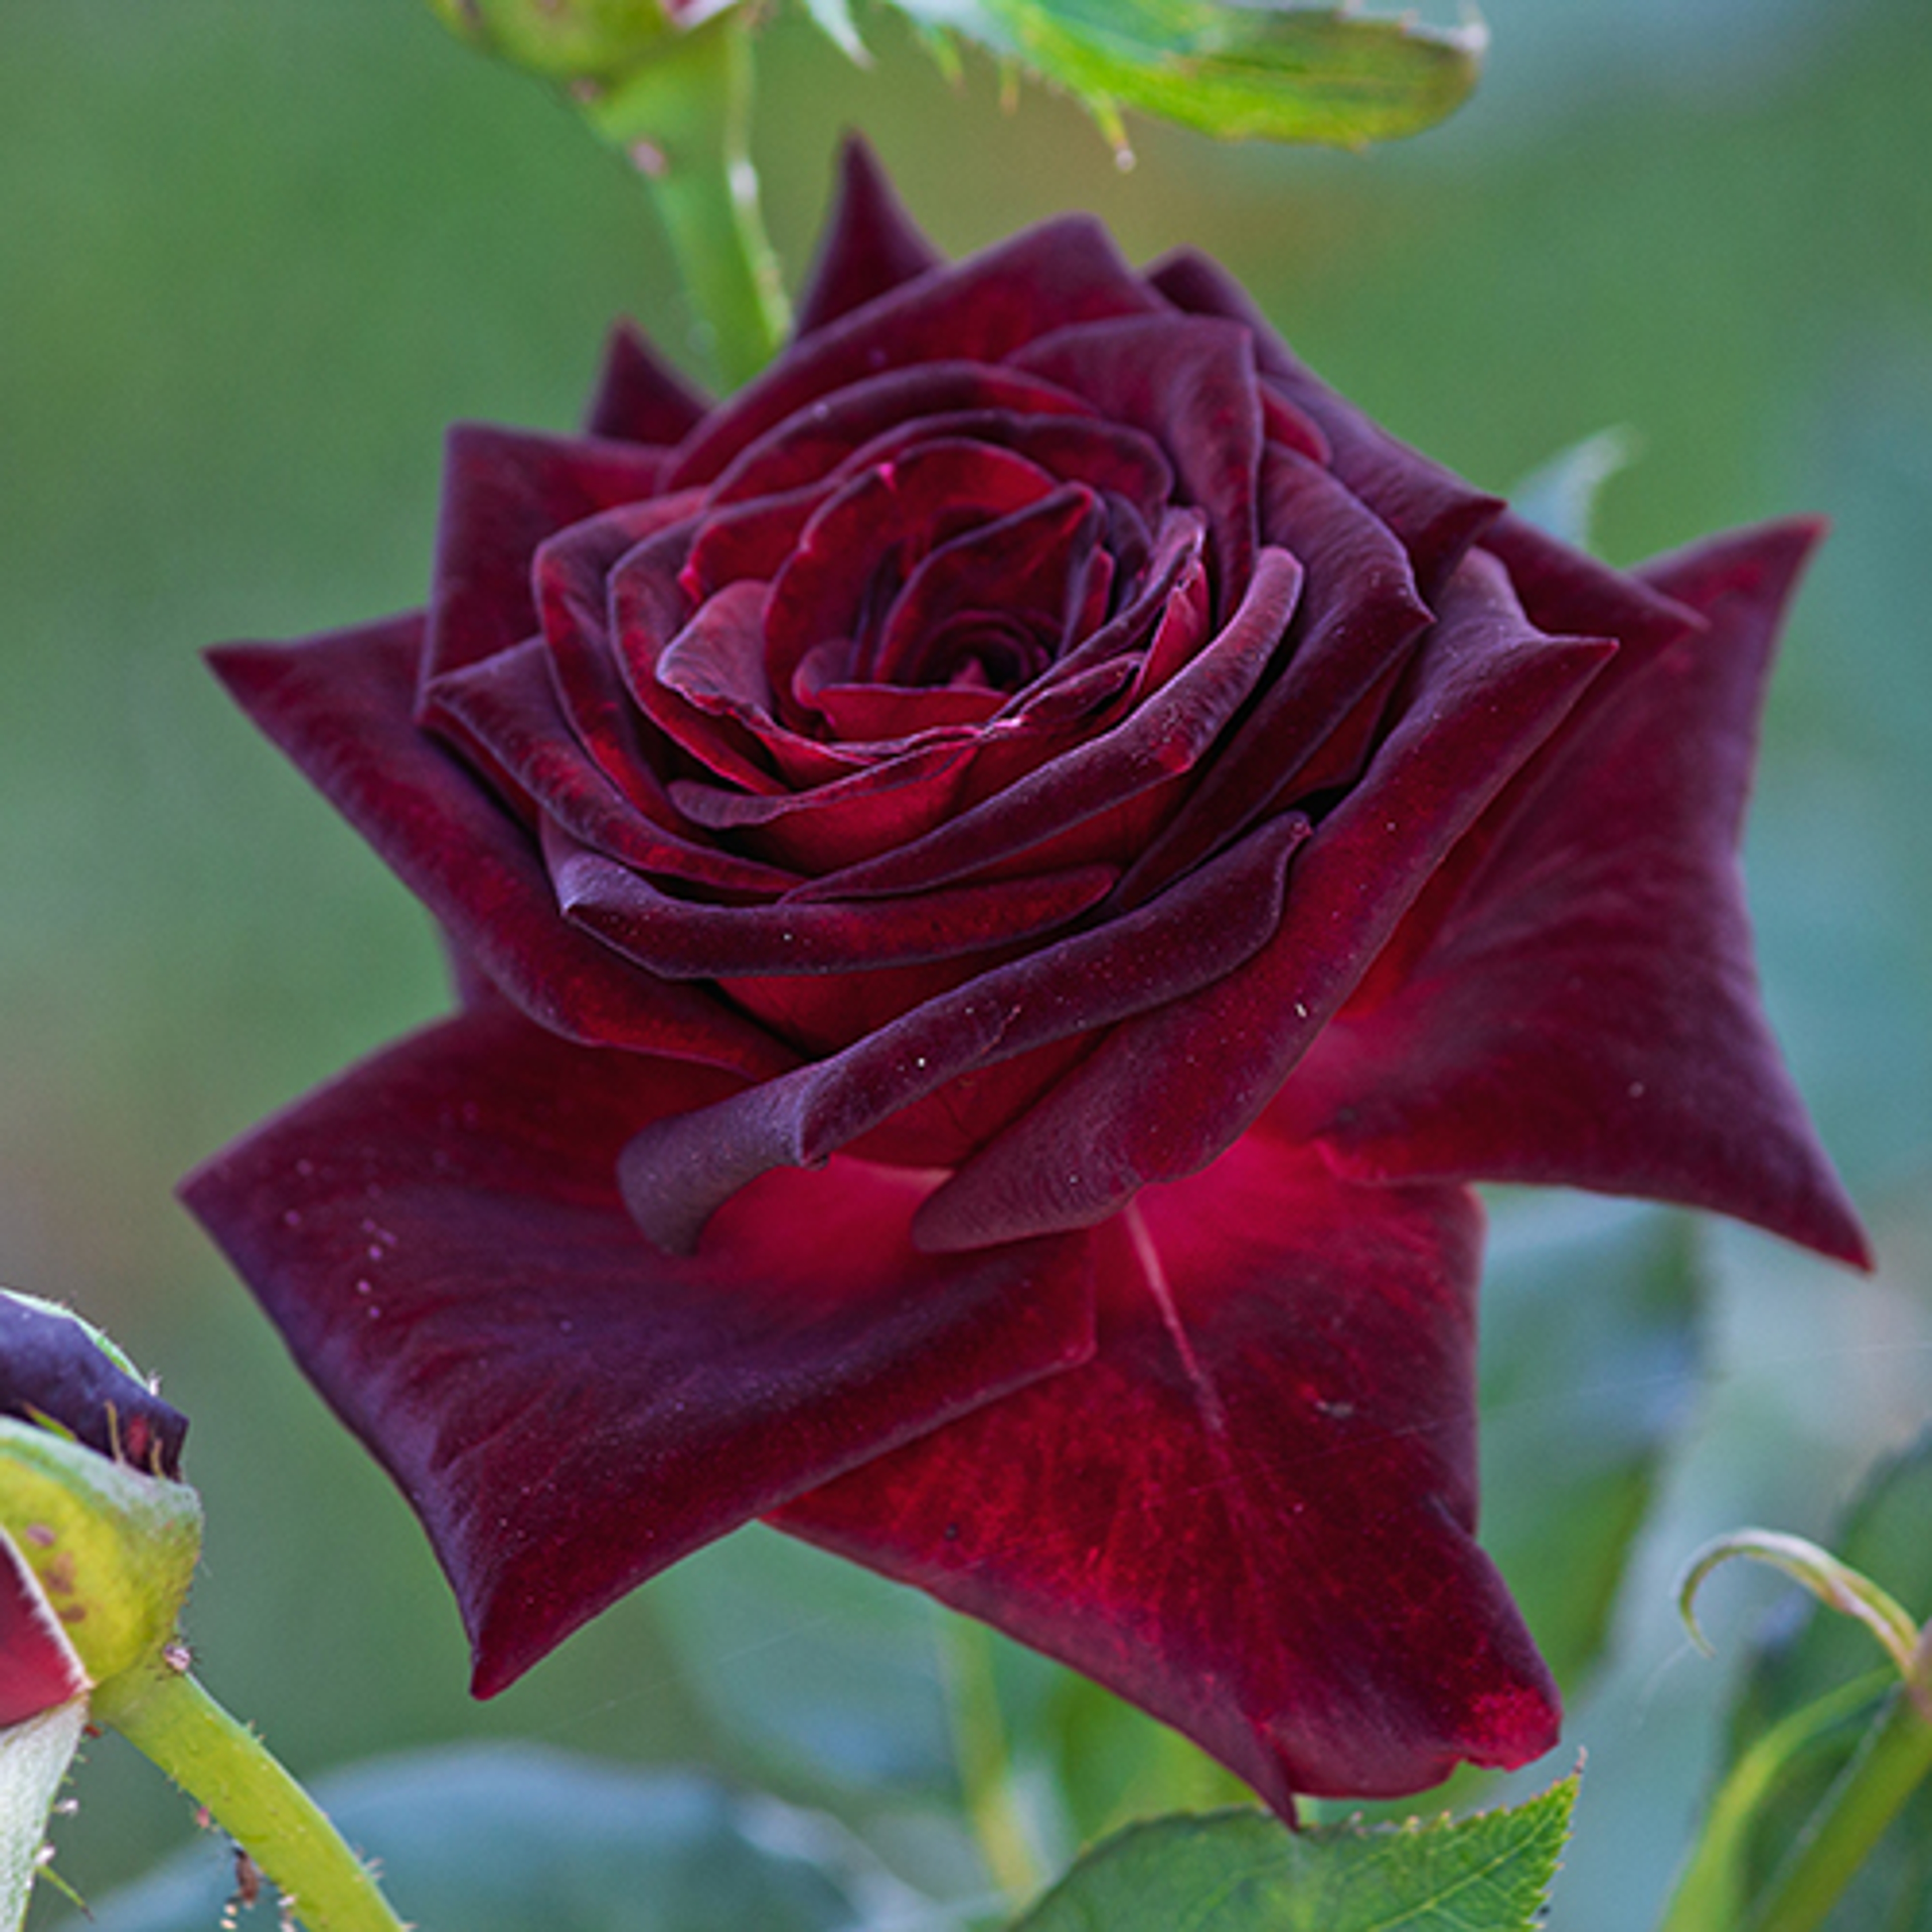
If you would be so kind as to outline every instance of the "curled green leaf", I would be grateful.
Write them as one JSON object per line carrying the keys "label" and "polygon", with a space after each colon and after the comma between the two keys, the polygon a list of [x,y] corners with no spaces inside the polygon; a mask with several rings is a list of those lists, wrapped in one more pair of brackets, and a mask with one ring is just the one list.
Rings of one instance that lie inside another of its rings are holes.
{"label": "curled green leaf", "polygon": [[1706,1576],[1717,1567],[1734,1557],[1748,1557],[1768,1564],[1802,1584],[1826,1606],[1863,1623],[1882,1646],[1907,1683],[1913,1683],[1921,1633],[1912,1618],[1892,1596],[1873,1580],[1804,1538],[1749,1528],[1714,1539],[1694,1553],[1684,1569],[1676,1592],[1679,1609],[1693,1640],[1708,1654],[1712,1649],[1694,1616],[1694,1597]]}
{"label": "curled green leaf", "polygon": [[1121,107],[1170,119],[1223,138],[1318,142],[1354,148],[1418,132],[1443,118],[1464,100],[1476,82],[1487,33],[1475,20],[1458,28],[1428,28],[1411,19],[1371,18],[1351,8],[1226,3],[1226,0],[894,0],[917,23],[975,41],[1079,97],[1114,140]]}

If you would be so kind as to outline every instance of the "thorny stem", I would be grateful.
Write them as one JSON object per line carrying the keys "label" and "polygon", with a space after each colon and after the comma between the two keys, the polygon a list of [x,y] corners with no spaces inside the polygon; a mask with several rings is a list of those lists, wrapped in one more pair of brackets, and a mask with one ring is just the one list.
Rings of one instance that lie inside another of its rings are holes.
{"label": "thorny stem", "polygon": [[142,1663],[97,1687],[90,1701],[91,1718],[122,1732],[211,1814],[284,1896],[307,1932],[407,1932],[366,1868],[307,1793],[253,1732],[217,1704],[189,1672],[160,1659]]}

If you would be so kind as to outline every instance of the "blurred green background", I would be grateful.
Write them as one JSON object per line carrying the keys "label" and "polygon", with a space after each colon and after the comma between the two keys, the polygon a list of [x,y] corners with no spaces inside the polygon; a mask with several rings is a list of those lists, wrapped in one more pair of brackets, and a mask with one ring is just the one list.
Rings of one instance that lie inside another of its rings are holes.
{"label": "blurred green background", "polygon": [[[457,1618],[403,1506],[328,1419],[170,1191],[181,1172],[255,1119],[444,1004],[436,950],[413,904],[222,700],[195,656],[211,640],[324,629],[416,602],[424,587],[443,425],[460,416],[560,428],[574,421],[609,318],[626,311],[686,360],[690,328],[636,184],[538,89],[449,41],[416,0],[0,0],[0,1280],[74,1302],[110,1329],[194,1418],[189,1462],[212,1522],[191,1628],[210,1685],[304,1772],[406,1744],[494,1732],[616,1755],[740,1763],[718,1708],[675,1639],[719,1570],[645,1592],[490,1706],[471,1704]],[[1932,560],[1932,22],[1923,0],[1495,0],[1490,79],[1450,127],[1366,158],[1228,147],[1140,124],[1129,173],[1070,106],[1029,89],[1009,114],[983,62],[955,92],[886,20],[868,23],[881,60],[862,75],[790,17],[764,39],[758,139],[772,226],[794,284],[808,257],[840,130],[866,130],[933,237],[956,253],[1073,206],[1102,212],[1136,260],[1190,242],[1222,258],[1316,368],[1400,433],[1493,488],[1592,432],[1626,425],[1642,452],[1603,500],[1600,545],[1621,562],[1756,516],[1822,509],[1837,526],[1796,615],[1772,711],[1749,859],[1771,1005],[1823,1126],[1875,1228],[1882,1271],[1859,1282],[1741,1233],[1715,1236],[1714,1382],[1624,1602],[1625,1660],[1571,1725],[1592,1760],[1558,1916],[1569,1932],[1622,1932],[1646,1924],[1682,1840],[1724,1670],[1689,1658],[1664,1603],[1671,1569],[1700,1535],[1748,1517],[1815,1532],[1862,1464],[1922,1424],[1932,1402],[1932,628],[1921,583]],[[91,1746],[60,1865],[98,1892],[188,1833],[184,1803],[116,1739]],[[796,1676],[839,1627],[819,1605],[782,1602],[728,1640]],[[1723,1580],[1708,1620],[1721,1639],[1772,1592]]]}

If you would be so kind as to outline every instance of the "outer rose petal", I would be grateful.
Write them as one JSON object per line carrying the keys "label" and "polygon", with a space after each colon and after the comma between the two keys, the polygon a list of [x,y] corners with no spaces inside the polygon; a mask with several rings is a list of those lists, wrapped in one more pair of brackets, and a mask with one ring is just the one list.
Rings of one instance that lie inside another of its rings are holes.
{"label": "outer rose petal", "polygon": [[643,1131],[624,1152],[624,1192],[639,1227],[670,1252],[688,1251],[711,1214],[751,1180],[782,1165],[812,1166],[955,1082],[1072,1036],[1099,1030],[1211,986],[1263,947],[1277,926],[1290,862],[1309,830],[1305,818],[1285,813],[1144,908],[984,973],[878,1028],[844,1051],[739,1092],[709,1108],[667,1118]]}
{"label": "outer rose petal", "polygon": [[422,620],[406,616],[288,646],[230,646],[210,654],[210,661],[236,700],[345,814],[444,924],[459,949],[531,1018],[566,1036],[677,1055],[760,1075],[790,1064],[788,1051],[718,1001],[694,990],[647,980],[562,916],[532,838],[490,800],[472,774],[410,722]]}
{"label": "outer rose petal", "polygon": [[1217,263],[1184,250],[1156,264],[1146,278],[1165,297],[1184,311],[1224,316],[1248,328],[1262,376],[1315,423],[1331,445],[1333,472],[1385,520],[1409,551],[1424,596],[1432,598],[1465,553],[1502,512],[1503,505],[1393,436],[1313,375],[1295,358],[1245,292]]}
{"label": "outer rose petal", "polygon": [[777,1525],[916,1586],[1092,1675],[1201,1742],[1286,1814],[1295,1794],[1396,1795],[1436,1783],[1460,1760],[1515,1766],[1556,1742],[1556,1694],[1498,1577],[1474,1543],[1474,1311],[1481,1222],[1473,1199],[1456,1187],[1357,1188],[1334,1180],[1317,1158],[1252,1134],[1189,1182],[1150,1190],[1105,1234],[1099,1353],[1088,1365],[993,1405],[787,1507]]}
{"label": "outer rose petal", "polygon": [[1502,796],[1473,835],[1474,859],[1456,868],[1454,898],[1418,908],[1427,938],[1396,984],[1332,1028],[1282,1098],[1299,1132],[1322,1136],[1349,1174],[1380,1178],[1425,1174],[1570,1184],[1670,1199],[1730,1213],[1847,1262],[1869,1258],[1856,1219],[1785,1071],[1760,1002],[1736,852],[1762,698],[1779,615],[1816,530],[1785,523],[1714,540],[1646,571],[1646,582],[1708,620],[1597,706],[1594,692],[1548,762]]}
{"label": "outer rose petal", "polygon": [[961,1250],[1054,1229],[1095,1225],[1124,1208],[1142,1185],[1194,1172],[1222,1151],[1257,1118],[1363,975],[1400,918],[1496,792],[1550,735],[1615,650],[1604,640],[1550,638],[1528,626],[1496,565],[1478,556],[1466,560],[1441,595],[1442,614],[1418,653],[1403,708],[1360,781],[1324,818],[1299,856],[1281,921],[1262,950],[1203,991],[1117,1026],[1086,1060],[1020,1120],[968,1162],[920,1212],[915,1232],[922,1247]]}
{"label": "outer rose petal", "polygon": [[794,334],[802,338],[942,263],[944,259],[913,223],[866,143],[849,137],[842,148],[837,198],[798,307]]}
{"label": "outer rose petal", "polygon": [[626,322],[611,330],[596,388],[584,418],[586,436],[667,446],[680,441],[698,424],[710,403],[659,357],[654,347]]}
{"label": "outer rose petal", "polygon": [[1090,217],[1067,217],[1028,231],[969,260],[904,284],[797,343],[766,372],[718,410],[682,448],[662,486],[670,489],[713,480],[753,441],[806,406],[889,370],[941,361],[999,363],[1038,337],[1072,323],[1160,310],[1163,304],[1122,258],[1107,231]]}
{"label": "outer rose petal", "polygon": [[647,1575],[794,1494],[1089,1352],[1091,1261],[1084,1240],[1048,1240],[938,1264],[912,1251],[907,1227],[930,1178],[840,1160],[818,1176],[780,1176],[731,1204],[697,1258],[670,1261],[644,1242],[616,1196],[617,1150],[653,1114],[696,1105],[731,1084],[712,1070],[573,1047],[501,1010],[468,1014],[424,1031],[347,1075],[212,1162],[188,1182],[184,1196],[254,1286],[309,1376],[395,1478],[421,1516],[457,1593],[475,1650],[476,1691],[491,1694]]}
{"label": "outer rose petal", "polygon": [[423,680],[510,647],[538,629],[538,616],[531,591],[531,560],[538,544],[555,532],[607,508],[652,496],[664,464],[664,453],[621,443],[543,436],[467,423],[452,428],[447,442],[436,563],[421,675]]}

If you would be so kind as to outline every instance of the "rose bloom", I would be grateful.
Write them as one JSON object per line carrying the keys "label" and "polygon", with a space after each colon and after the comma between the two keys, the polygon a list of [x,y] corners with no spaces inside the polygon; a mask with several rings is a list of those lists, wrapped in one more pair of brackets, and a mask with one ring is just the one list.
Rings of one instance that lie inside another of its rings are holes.
{"label": "rose bloom", "polygon": [[1058,220],[958,266],[940,261],[855,149],[790,346],[736,397],[707,404],[620,331],[582,436],[457,428],[428,610],[303,642],[216,652],[229,688],[430,907],[456,958],[461,1010],[350,1072],[209,1163],[186,1190],[317,1384],[419,1511],[459,1598],[488,1695],[640,1580],[754,1516],[911,1584],[1079,1668],[1192,1736],[1286,1813],[1294,1793],[1396,1794],[1552,1745],[1556,1692],[1474,1530],[1478,1180],[1565,1184],[1719,1209],[1852,1262],[1864,1245],[1761,1014],[1735,854],[1773,630],[1815,529],[1786,523],[1728,536],[1624,575],[1564,547],[1391,438],[1303,368],[1214,264],[1186,253],[1136,273],[1090,219]]}

